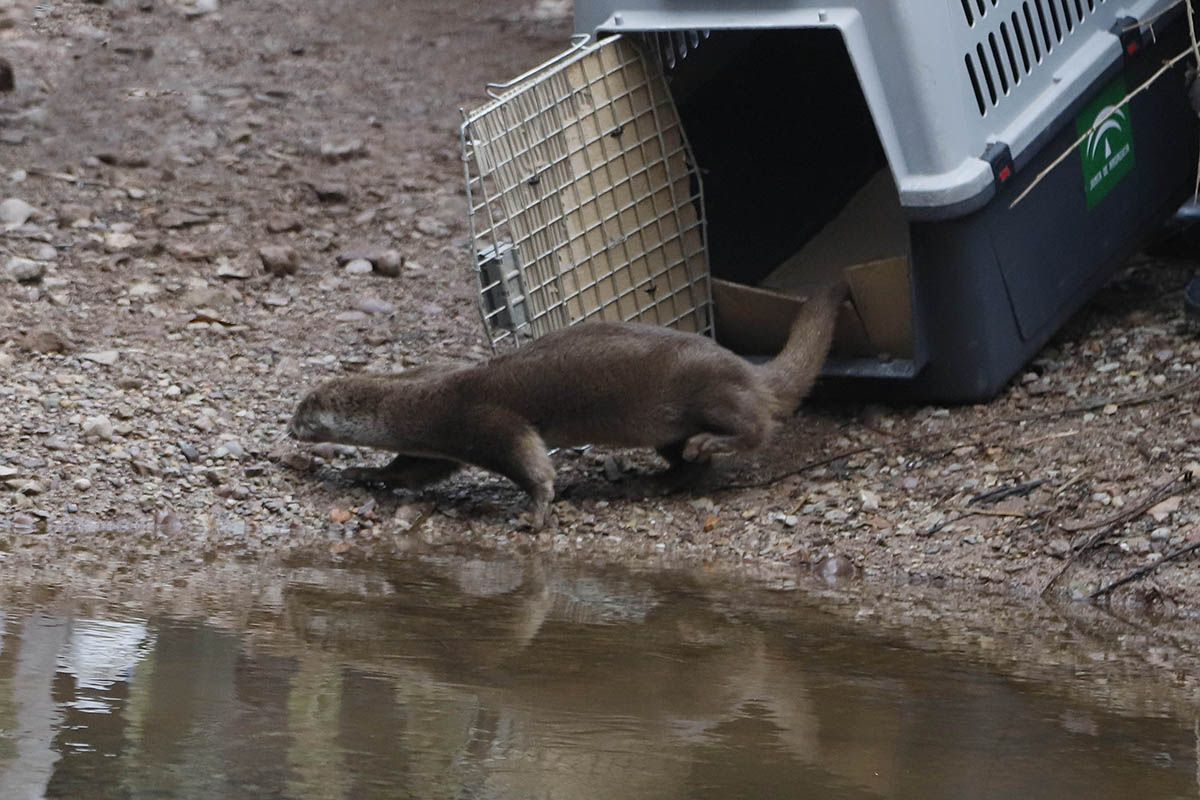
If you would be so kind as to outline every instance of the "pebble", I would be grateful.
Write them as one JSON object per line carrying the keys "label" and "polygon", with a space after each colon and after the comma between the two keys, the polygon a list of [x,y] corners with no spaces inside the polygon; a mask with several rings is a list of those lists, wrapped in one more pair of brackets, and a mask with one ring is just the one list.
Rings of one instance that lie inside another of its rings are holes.
{"label": "pebble", "polygon": [[603,468],[606,479],[611,482],[616,482],[621,480],[622,476],[622,471],[615,458],[610,455],[605,457],[603,464]]}
{"label": "pebble", "polygon": [[118,252],[126,250],[137,244],[137,239],[131,234],[127,232],[109,232],[104,239],[104,246],[107,251],[112,252]]}
{"label": "pebble", "polygon": [[312,458],[303,453],[297,452],[291,452],[285,454],[280,458],[280,462],[289,468],[298,472],[306,472],[312,469],[313,463]]}
{"label": "pebble", "polygon": [[373,272],[374,268],[372,264],[369,260],[360,258],[349,261],[345,266],[344,270],[347,274],[356,275],[369,274]]}
{"label": "pebble", "polygon": [[39,281],[43,278],[46,267],[44,263],[21,257],[11,257],[6,262],[5,271],[7,276],[12,280],[19,283],[34,283]]}
{"label": "pebble", "polygon": [[396,307],[392,304],[377,297],[368,295],[359,297],[354,300],[353,305],[355,309],[368,314],[379,315],[391,315],[396,311]]}
{"label": "pebble", "polygon": [[82,424],[82,431],[85,437],[93,437],[107,441],[112,439],[113,435],[113,424],[107,417],[99,416],[85,418]]}
{"label": "pebble", "polygon": [[331,139],[322,142],[320,146],[320,153],[323,158],[329,161],[339,161],[365,157],[368,152],[366,145],[361,139],[347,137]]}
{"label": "pebble", "polygon": [[390,249],[382,252],[373,263],[375,272],[386,277],[398,277],[405,264],[405,258],[396,250]]}
{"label": "pebble", "polygon": [[79,356],[81,359],[108,366],[115,364],[119,358],[119,351],[115,350],[107,350],[103,351],[98,351],[83,353]]}
{"label": "pebble", "polygon": [[341,184],[333,183],[319,183],[321,184],[310,183],[309,186],[313,191],[319,202],[326,204],[337,204],[349,202],[349,191],[347,187]]}
{"label": "pebble", "polygon": [[302,224],[299,218],[288,215],[279,214],[271,217],[267,220],[266,225],[268,232],[275,234],[290,232],[296,232],[302,230]]}
{"label": "pebble", "polygon": [[183,229],[196,226],[209,222],[209,217],[177,210],[170,210],[159,216],[155,219],[155,223],[161,228],[174,229]]}
{"label": "pebble", "polygon": [[245,280],[251,278],[251,272],[242,259],[231,261],[227,258],[223,256],[218,259],[216,276],[222,278],[240,280]]}
{"label": "pebble", "polygon": [[213,458],[220,458],[231,457],[239,460],[245,456],[245,451],[239,441],[230,439],[223,442],[213,453]]}
{"label": "pebble", "polygon": [[149,298],[159,295],[162,291],[161,287],[153,283],[145,282],[137,282],[130,286],[128,293],[130,297],[137,298]]}
{"label": "pebble", "polygon": [[1131,552],[1140,555],[1148,554],[1151,550],[1150,541],[1148,538],[1139,536],[1128,539],[1120,544],[1120,549],[1126,552]]}
{"label": "pebble", "polygon": [[34,207],[19,198],[8,198],[0,203],[0,223],[7,227],[16,228],[26,223],[35,211]]}
{"label": "pebble", "polygon": [[296,273],[299,263],[298,255],[294,249],[285,245],[266,245],[258,249],[259,257],[266,272],[276,276],[284,276]]}
{"label": "pebble", "polygon": [[204,16],[218,11],[220,7],[219,0],[195,0],[194,4],[190,7],[184,10],[185,17],[194,18]]}
{"label": "pebble", "polygon": [[190,463],[197,463],[200,459],[200,454],[197,448],[189,443],[184,442],[179,444],[179,449],[186,460]]}
{"label": "pebble", "polygon": [[56,332],[47,328],[34,328],[26,333],[19,341],[19,346],[27,351],[46,354],[67,352],[71,347],[63,336]]}
{"label": "pebble", "polygon": [[816,566],[816,572],[827,582],[835,582],[841,579],[853,577],[858,570],[850,559],[842,555],[834,555],[820,560]]}
{"label": "pebble", "polygon": [[1048,555],[1057,558],[1064,558],[1071,550],[1071,544],[1064,538],[1058,537],[1050,540],[1046,546],[1046,551]]}
{"label": "pebble", "polygon": [[416,224],[416,228],[420,233],[437,238],[445,238],[449,236],[450,232],[448,227],[438,219],[431,217],[421,217]]}
{"label": "pebble", "polygon": [[1179,510],[1182,500],[1181,496],[1174,496],[1160,502],[1147,510],[1146,514],[1151,517],[1154,521],[1161,523],[1168,519],[1172,514]]}
{"label": "pebble", "polygon": [[68,227],[83,227],[90,226],[92,222],[92,214],[91,209],[86,206],[77,204],[65,204],[59,208],[58,219],[59,224]]}
{"label": "pebble", "polygon": [[92,482],[86,478],[79,478],[72,482],[73,488],[78,491],[86,491],[92,488]]}

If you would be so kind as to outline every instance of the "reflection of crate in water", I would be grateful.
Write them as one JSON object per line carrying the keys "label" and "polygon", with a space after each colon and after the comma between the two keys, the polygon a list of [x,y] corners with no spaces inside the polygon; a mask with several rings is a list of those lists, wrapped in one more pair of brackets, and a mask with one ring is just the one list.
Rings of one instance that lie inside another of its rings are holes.
{"label": "reflection of crate in water", "polygon": [[[532,336],[589,318],[636,318],[711,332],[708,273],[720,280],[715,335],[727,343],[778,342],[783,331],[745,337],[728,325],[777,326],[787,313],[760,314],[739,284],[800,298],[813,286],[843,274],[853,286],[854,308],[844,313],[827,374],[886,389],[888,395],[947,400],[981,399],[997,392],[1184,197],[1195,167],[1197,126],[1185,94],[1187,60],[1179,62],[1125,106],[1120,100],[1188,45],[1183,6],[1170,0],[962,0],[934,4],[853,0],[723,4],[708,0],[576,0],[576,29],[587,41],[517,81],[496,102],[468,117],[464,132],[476,253],[510,242],[517,251],[529,303],[527,332]],[[660,166],[673,208],[652,197],[653,219],[628,195],[621,215],[613,188],[632,185],[631,174],[655,175],[651,163]],[[662,133],[634,137],[661,144],[630,159],[618,152],[631,118],[651,119]],[[621,244],[644,249],[647,232],[678,246],[642,263]],[[1092,136],[1014,206],[1044,168],[1092,127]],[[666,307],[637,287],[665,284],[674,302]],[[667,265],[682,257],[684,291]],[[632,99],[620,113],[599,113],[624,96]],[[509,332],[488,326],[495,343]]]}
{"label": "reflection of crate in water", "polygon": [[[577,50],[550,74],[522,83],[496,101],[468,116],[463,131],[467,159],[474,245],[479,259],[485,321],[494,344],[526,332],[534,336],[587,319],[637,320],[695,331],[708,331],[708,291],[702,222],[695,194],[699,186],[673,104],[658,69],[649,68],[631,42],[615,39],[602,46]],[[517,279],[505,281],[482,267],[495,261],[494,253],[507,254],[505,266]],[[518,283],[524,289],[518,302],[512,294]],[[514,313],[509,305],[524,305],[524,313]]]}

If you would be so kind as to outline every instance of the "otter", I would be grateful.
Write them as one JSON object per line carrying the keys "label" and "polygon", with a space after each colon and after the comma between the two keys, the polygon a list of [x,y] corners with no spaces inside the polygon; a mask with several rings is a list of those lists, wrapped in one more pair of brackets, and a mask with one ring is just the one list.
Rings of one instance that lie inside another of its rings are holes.
{"label": "otter", "polygon": [[847,292],[843,284],[820,291],[796,313],[785,347],[771,362],[753,364],[702,335],[639,323],[588,322],[554,331],[524,346],[479,365],[427,367],[395,375],[364,375],[332,379],[306,394],[287,427],[291,437],[304,442],[331,442],[389,450],[400,454],[384,467],[345,470],[345,477],[416,489],[447,477],[468,464],[507,476],[530,495],[533,529],[544,527],[554,493],[555,472],[547,449],[588,444],[655,449],[668,463],[668,480],[681,485],[702,474],[715,456],[752,450],[764,443],[782,418],[792,415],[813,386],[830,347],[838,309]]}

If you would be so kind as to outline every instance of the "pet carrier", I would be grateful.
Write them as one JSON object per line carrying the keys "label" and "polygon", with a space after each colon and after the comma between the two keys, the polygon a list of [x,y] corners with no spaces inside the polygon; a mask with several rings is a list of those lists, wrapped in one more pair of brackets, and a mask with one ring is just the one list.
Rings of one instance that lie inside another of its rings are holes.
{"label": "pet carrier", "polygon": [[[1191,58],[1185,4],[1168,0],[937,0],[906,3],[865,0],[722,3],[715,0],[576,0],[576,38],[567,52],[507,84],[490,86],[493,102],[465,116],[462,131],[473,246],[485,327],[495,347],[514,345],[559,327],[594,318],[650,321],[708,334],[747,356],[767,355],[780,346],[795,308],[813,287],[841,276],[851,287],[825,374],[885,397],[967,402],[992,396],[1188,194],[1196,168],[1198,125],[1188,99]],[[1157,73],[1145,89],[1123,99]]]}

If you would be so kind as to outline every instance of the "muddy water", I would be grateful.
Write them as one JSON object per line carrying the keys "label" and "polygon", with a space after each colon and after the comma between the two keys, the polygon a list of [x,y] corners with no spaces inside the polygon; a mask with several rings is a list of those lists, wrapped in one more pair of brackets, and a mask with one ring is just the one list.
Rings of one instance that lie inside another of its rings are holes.
{"label": "muddy water", "polygon": [[1065,690],[1088,677],[1079,669],[1046,668],[1044,678],[1012,677],[966,652],[915,646],[826,612],[802,592],[766,592],[668,574],[553,569],[544,565],[464,559],[417,559],[373,571],[289,570],[267,577],[255,574],[181,610],[51,592],[0,610],[0,798],[588,798],[1150,798],[1197,797],[1197,733],[1191,713],[1168,707],[1153,713],[1113,707],[1104,694]]}

